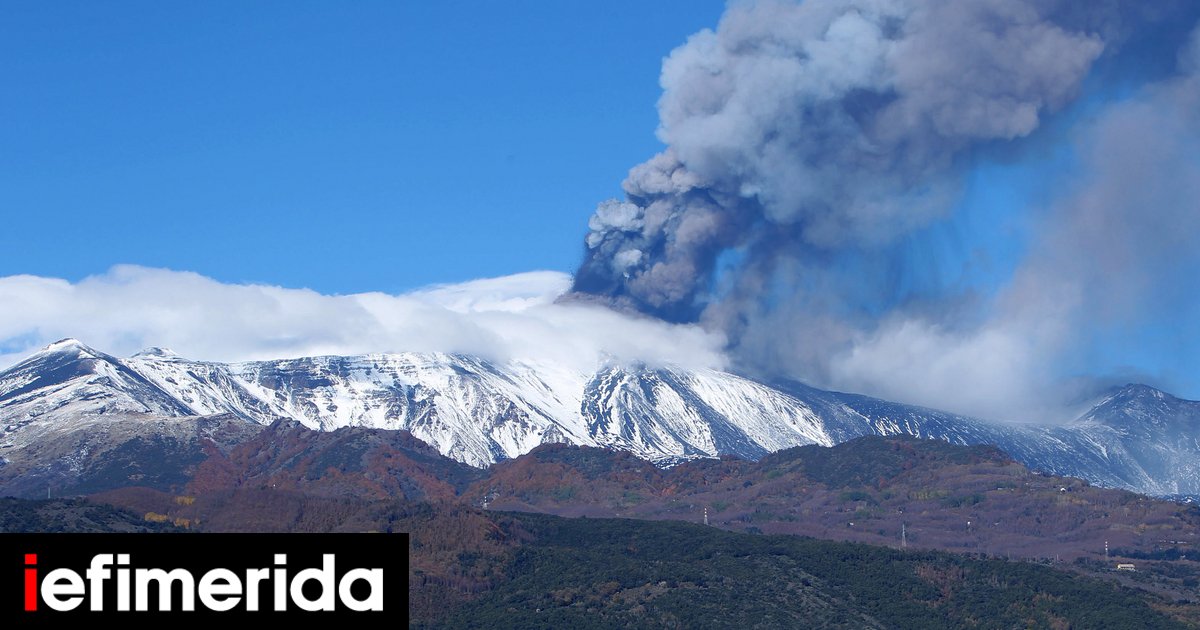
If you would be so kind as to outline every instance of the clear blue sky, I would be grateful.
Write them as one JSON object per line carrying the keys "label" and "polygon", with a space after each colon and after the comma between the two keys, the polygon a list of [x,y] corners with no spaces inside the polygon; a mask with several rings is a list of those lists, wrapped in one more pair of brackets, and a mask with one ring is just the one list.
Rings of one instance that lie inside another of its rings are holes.
{"label": "clear blue sky", "polygon": [[374,290],[394,292],[417,286],[537,269],[573,270],[580,257],[586,220],[597,201],[617,195],[627,169],[661,148],[654,136],[660,59],[699,28],[715,25],[725,3],[715,0],[568,2],[513,0],[502,2],[8,2],[0,6],[0,254],[0,276],[22,273],[76,279],[125,263],[194,271],[230,282],[256,281],[340,293]]}

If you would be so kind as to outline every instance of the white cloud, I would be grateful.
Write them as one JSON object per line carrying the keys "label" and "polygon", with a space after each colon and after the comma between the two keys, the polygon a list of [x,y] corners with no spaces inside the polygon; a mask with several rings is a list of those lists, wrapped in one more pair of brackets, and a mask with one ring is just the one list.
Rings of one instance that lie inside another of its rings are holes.
{"label": "white cloud", "polygon": [[960,332],[946,330],[927,320],[902,318],[887,323],[870,335],[865,335],[846,352],[834,355],[830,362],[831,379],[844,389],[867,391],[887,399],[900,400],[995,419],[1018,420],[1045,420],[1057,416],[1059,400],[1045,406],[1048,390],[1054,381],[1042,359],[1047,349],[1038,347],[1038,337],[1027,329],[1009,322],[998,322],[975,330]]}
{"label": "white cloud", "polygon": [[571,282],[570,275],[548,271],[535,271],[494,278],[479,279],[455,284],[435,285],[409,293],[408,296],[445,307],[453,311],[464,313],[474,311],[498,311],[519,312],[534,306],[552,304],[556,298],[569,290]]}
{"label": "white cloud", "polygon": [[464,353],[501,361],[512,358],[555,362],[588,371],[607,360],[713,367],[723,366],[722,339],[695,326],[675,325],[616,312],[590,304],[554,304],[554,300],[570,286],[570,277],[554,272],[538,272],[431,287],[398,296],[379,293],[328,296],[310,290],[261,285],[226,284],[195,273],[119,265],[105,273],[73,283],[60,279],[23,275],[0,278],[0,367],[8,367],[47,343],[72,336],[102,351],[123,357],[150,346],[164,346],[195,360],[231,361],[386,352],[433,351]]}

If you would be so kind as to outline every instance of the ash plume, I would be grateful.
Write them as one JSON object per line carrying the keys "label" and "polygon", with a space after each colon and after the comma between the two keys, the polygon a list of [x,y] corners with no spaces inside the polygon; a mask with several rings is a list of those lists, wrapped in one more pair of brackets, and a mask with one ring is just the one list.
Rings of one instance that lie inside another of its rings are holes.
{"label": "ash plume", "polygon": [[[699,322],[728,336],[731,353],[743,370],[774,378],[791,377],[985,415],[1023,414],[1053,374],[1054,363],[1078,343],[1079,313],[1096,306],[1083,297],[1056,302],[1045,293],[1086,293],[1097,279],[1093,267],[1070,261],[1073,255],[1091,258],[1071,237],[1108,210],[1123,218],[1140,218],[1130,207],[1079,210],[1095,181],[1076,173],[1037,222],[1044,233],[1029,239],[1027,256],[1007,284],[987,296],[957,287],[912,288],[911,278],[931,253],[922,241],[931,227],[954,221],[970,173],[985,160],[1017,163],[1055,143],[1074,146],[1083,169],[1115,168],[1089,153],[1099,141],[1084,134],[1107,134],[1108,102],[1084,124],[1063,119],[1093,100],[1091,91],[1152,90],[1150,110],[1174,107],[1191,67],[1185,45],[1200,10],[1186,2],[1030,0],[807,0],[732,2],[716,29],[698,32],[663,60],[659,136],[667,149],[631,170],[622,187],[626,197],[600,203],[589,222],[584,261],[575,276],[573,292],[674,322]],[[1102,226],[1102,239],[1154,241],[1167,235],[1142,228],[1124,234]],[[1168,214],[1185,216],[1193,206],[1173,199]]]}

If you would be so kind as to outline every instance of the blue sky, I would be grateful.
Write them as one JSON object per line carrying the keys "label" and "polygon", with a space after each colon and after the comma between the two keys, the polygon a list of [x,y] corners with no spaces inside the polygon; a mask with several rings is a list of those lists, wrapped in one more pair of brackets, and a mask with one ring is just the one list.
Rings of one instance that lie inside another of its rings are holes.
{"label": "blue sky", "polygon": [[724,2],[681,0],[569,3],[521,0],[505,2],[240,2],[6,3],[0,10],[0,120],[0,208],[6,224],[0,234],[0,276],[25,273],[76,280],[122,263],[195,271],[225,282],[261,282],[335,293],[388,291],[536,269],[573,270],[580,258],[587,218],[598,201],[616,195],[627,170],[661,148],[654,136],[660,60],[691,33],[717,22]]}

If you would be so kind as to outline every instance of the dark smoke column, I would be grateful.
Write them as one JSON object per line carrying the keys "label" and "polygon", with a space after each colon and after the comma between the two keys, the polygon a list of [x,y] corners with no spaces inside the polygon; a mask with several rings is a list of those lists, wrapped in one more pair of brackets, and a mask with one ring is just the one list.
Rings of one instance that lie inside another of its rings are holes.
{"label": "dark smoke column", "polygon": [[[589,222],[585,260],[576,275],[574,290],[673,321],[696,321],[710,304],[719,254],[734,247],[739,253],[726,281],[743,286],[779,285],[783,265],[801,260],[810,271],[846,249],[871,250],[945,215],[955,204],[972,154],[979,148],[1019,140],[1036,131],[1043,117],[1074,99],[1091,66],[1115,40],[1140,3],[1037,0],[809,0],[805,2],[765,1],[732,3],[715,31],[699,31],[664,61],[659,136],[669,149],[631,170],[623,186],[627,199],[602,202]],[[744,291],[722,294],[723,302],[758,299]]]}
{"label": "dark smoke column", "polygon": [[745,201],[720,193],[691,174],[668,151],[634,169],[624,184],[627,201],[610,200],[600,204],[589,222],[586,257],[575,278],[574,291],[612,298],[617,305],[632,308],[671,321],[695,321],[704,305],[705,288],[711,283],[715,259],[720,252],[736,245],[745,226],[737,224],[749,213],[739,213],[734,206]]}

